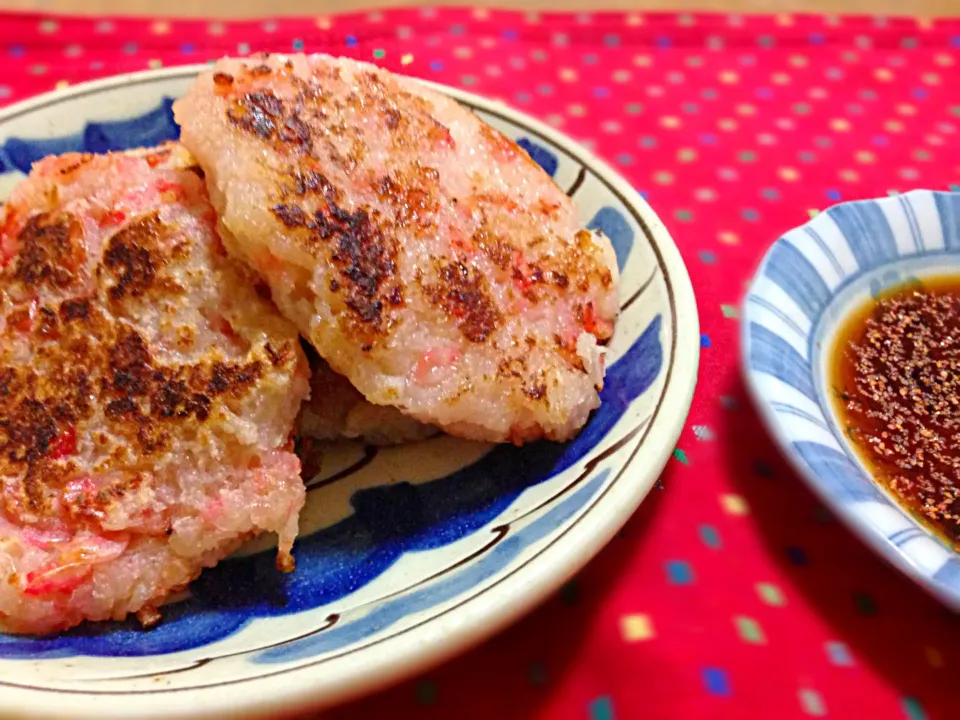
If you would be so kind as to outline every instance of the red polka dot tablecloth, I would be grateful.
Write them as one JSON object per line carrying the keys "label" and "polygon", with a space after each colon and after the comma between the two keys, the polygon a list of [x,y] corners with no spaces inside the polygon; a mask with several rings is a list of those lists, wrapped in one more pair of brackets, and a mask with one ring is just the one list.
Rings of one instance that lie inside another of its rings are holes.
{"label": "red polka dot tablecloth", "polygon": [[591,14],[573,15],[427,9],[253,22],[93,19],[0,14],[0,103],[97,77],[257,51],[322,51],[374,61],[389,68],[499,98],[563,130],[607,159],[645,196],[667,224],[685,258],[697,293],[703,335],[700,382],[689,421],[661,483],[621,533],[579,576],[532,615],[475,651],[402,686],[335,710],[329,717],[618,719],[701,718],[960,718],[960,620],[875,557],[823,508],[780,458],[746,399],[738,368],[738,307],[746,281],[772,240],[832,203],[920,188],[960,190],[960,22],[841,17]]}

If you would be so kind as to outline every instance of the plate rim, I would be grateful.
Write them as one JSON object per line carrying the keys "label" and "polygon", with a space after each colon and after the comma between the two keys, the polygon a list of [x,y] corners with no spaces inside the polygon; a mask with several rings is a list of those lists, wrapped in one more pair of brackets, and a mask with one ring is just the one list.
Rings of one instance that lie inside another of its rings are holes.
{"label": "plate rim", "polygon": [[[812,225],[820,215],[829,215],[834,208],[858,205],[884,205],[896,203],[897,199],[940,194],[960,195],[956,193],[918,188],[892,196],[882,196],[838,202],[801,224],[786,230],[768,246],[750,279],[741,304],[740,355],[741,373],[748,393],[768,434],[794,471],[824,504],[840,518],[846,528],[876,555],[954,612],[960,612],[960,593],[955,592],[945,584],[935,581],[932,574],[919,568],[903,550],[892,542],[874,525],[866,522],[852,511],[850,505],[837,498],[822,479],[793,448],[793,442],[784,430],[770,401],[759,386],[758,373],[751,367],[749,350],[752,340],[750,317],[752,313],[750,299],[762,277],[775,248],[784,241],[787,235]],[[919,523],[900,507],[884,488],[878,484],[879,489],[889,505],[923,532],[925,536],[936,539],[928,529]],[[839,287],[831,291],[826,307],[837,297],[837,291],[846,288],[865,273],[858,268],[853,277],[843,279]],[[851,454],[845,443],[838,443],[844,455],[861,469],[862,461]],[[899,255],[887,265],[892,267],[905,260],[923,256],[928,253],[922,252],[907,256]],[[823,319],[811,324],[810,335],[805,339],[808,344],[812,344],[815,332]],[[831,342],[834,336],[825,334],[822,341]],[[816,373],[811,364],[811,377]]]}
{"label": "plate rim", "polygon": [[[644,239],[660,257],[677,321],[672,346],[674,367],[664,380],[659,413],[652,418],[644,447],[649,455],[641,479],[610,485],[611,493],[582,515],[581,519],[531,559],[520,576],[505,577],[500,584],[462,602],[453,618],[441,615],[425,622],[412,639],[406,630],[383,640],[376,655],[364,655],[362,667],[353,657],[337,685],[311,674],[309,666],[290,668],[282,684],[269,677],[246,680],[247,701],[214,688],[190,689],[171,694],[148,690],[122,695],[124,699],[157,700],[157,708],[99,701],[96,717],[166,717],[219,718],[230,715],[288,712],[300,708],[320,708],[338,704],[401,682],[479,644],[537,607],[600,551],[636,510],[655,483],[671,455],[688,416],[693,399],[699,366],[700,334],[697,306],[690,277],[680,252],[659,216],[622,176],[579,143],[537,119],[505,104],[464,90],[409,76],[413,79],[456,100],[465,101],[544,137],[601,178],[643,222]],[[127,85],[188,78],[210,67],[205,62],[120,74],[45,93],[0,109],[0,123],[94,91],[116,90]],[[77,717],[77,700],[104,696],[78,692],[64,693],[53,688],[29,690],[11,688],[0,695],[14,695],[16,702],[4,711],[51,717]],[[189,699],[201,696],[206,701],[201,708]],[[266,690],[258,695],[249,688]]]}

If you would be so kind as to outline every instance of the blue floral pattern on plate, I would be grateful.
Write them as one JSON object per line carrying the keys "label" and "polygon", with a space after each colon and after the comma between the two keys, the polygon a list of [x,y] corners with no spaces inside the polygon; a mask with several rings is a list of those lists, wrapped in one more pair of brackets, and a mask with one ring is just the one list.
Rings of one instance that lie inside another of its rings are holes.
{"label": "blue floral pattern on plate", "polygon": [[[483,445],[441,436],[400,448],[374,449],[347,442],[324,447],[323,473],[307,481],[308,499],[296,548],[297,571],[288,577],[275,572],[268,542],[254,543],[200,577],[183,600],[165,607],[162,624],[146,633],[133,622],[87,625],[52,638],[0,636],[0,662],[28,662],[39,671],[28,679],[0,678],[0,710],[19,692],[32,703],[38,693],[68,693],[92,698],[124,696],[124,702],[152,712],[156,696],[185,694],[208,707],[234,709],[301,688],[334,695],[344,683],[373,687],[387,667],[396,676],[413,661],[482,637],[544,596],[598,549],[648,491],[670,453],[688,409],[695,380],[699,340],[692,290],[678,253],[656,217],[621,179],[586,152],[537,122],[465,93],[440,87],[512,139],[576,201],[584,226],[610,236],[621,272],[621,319],[607,350],[608,368],[601,406],[577,438],[566,444],[543,442],[520,447]],[[197,68],[181,68],[91,84],[0,111],[0,195],[10,190],[36,160],[51,152],[102,152],[155,144],[179,137],[169,107],[190,82]],[[105,669],[74,662],[79,655],[109,659]],[[441,619],[466,617],[450,632]],[[322,679],[309,669],[324,664]],[[154,681],[159,673],[167,680],[161,689]],[[540,567],[539,579],[528,570]]]}
{"label": "blue floral pattern on plate", "polygon": [[831,346],[845,317],[886,289],[921,282],[924,277],[960,271],[960,194],[918,191],[904,195],[837,205],[779,239],[766,255],[750,287],[742,312],[744,369],[748,385],[770,432],[798,471],[851,528],[884,557],[954,609],[960,610],[960,557],[897,505],[890,495],[875,483],[856,455],[831,406],[828,367]]}

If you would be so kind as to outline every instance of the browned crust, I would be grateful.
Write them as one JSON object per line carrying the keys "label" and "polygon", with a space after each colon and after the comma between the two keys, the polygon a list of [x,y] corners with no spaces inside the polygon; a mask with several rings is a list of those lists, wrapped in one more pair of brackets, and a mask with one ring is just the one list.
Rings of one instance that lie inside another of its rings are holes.
{"label": "browned crust", "polygon": [[[167,226],[156,211],[130,218],[105,235],[101,258],[88,257],[82,221],[54,206],[50,209],[17,208],[21,218],[0,228],[3,247],[16,247],[16,253],[0,271],[0,297],[10,308],[0,340],[0,476],[4,481],[2,508],[12,518],[35,522],[67,513],[79,517],[101,518],[111,505],[140,486],[144,478],[130,469],[173,448],[178,439],[213,437],[204,431],[218,405],[238,406],[257,389],[266,372],[291,374],[301,359],[295,337],[250,348],[244,361],[230,362],[213,346],[194,362],[160,361],[134,323],[141,306],[187,302],[186,291],[173,280],[175,270],[191,256],[174,227]],[[92,474],[118,477],[95,493],[64,493],[68,485]],[[96,467],[81,467],[77,443],[91,440],[101,461]],[[194,174],[185,169],[178,175],[164,170],[163,178],[200,187]],[[182,347],[193,348],[195,330],[179,327],[175,338]],[[28,346],[33,362],[17,361],[12,348]],[[81,158],[66,165],[72,175],[89,162]],[[210,256],[224,262],[214,247]]]}

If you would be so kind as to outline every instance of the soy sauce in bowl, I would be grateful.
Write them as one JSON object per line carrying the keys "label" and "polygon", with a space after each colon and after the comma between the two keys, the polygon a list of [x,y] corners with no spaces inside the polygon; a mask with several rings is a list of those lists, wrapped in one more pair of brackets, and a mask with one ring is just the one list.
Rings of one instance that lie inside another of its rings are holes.
{"label": "soy sauce in bowl", "polygon": [[830,356],[834,404],[839,420],[860,457],[875,478],[910,513],[960,553],[960,277],[925,279],[922,284],[896,288],[871,301],[851,316],[840,330]]}

